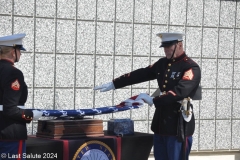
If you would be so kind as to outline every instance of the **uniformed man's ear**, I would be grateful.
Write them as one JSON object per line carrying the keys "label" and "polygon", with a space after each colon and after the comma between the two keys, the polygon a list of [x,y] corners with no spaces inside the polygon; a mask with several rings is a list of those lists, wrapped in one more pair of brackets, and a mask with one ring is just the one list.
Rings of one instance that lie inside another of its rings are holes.
{"label": "uniformed man's ear", "polygon": [[12,57],[15,57],[15,49],[13,47],[13,50],[12,48],[10,52]]}
{"label": "uniformed man's ear", "polygon": [[182,48],[183,47],[183,43],[182,42],[178,42],[179,48]]}

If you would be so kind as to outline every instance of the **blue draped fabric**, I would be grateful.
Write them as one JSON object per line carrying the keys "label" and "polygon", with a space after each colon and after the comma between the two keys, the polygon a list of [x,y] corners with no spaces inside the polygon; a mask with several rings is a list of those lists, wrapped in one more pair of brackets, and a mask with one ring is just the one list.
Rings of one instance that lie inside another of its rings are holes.
{"label": "blue draped fabric", "polygon": [[67,117],[88,116],[104,114],[113,113],[127,110],[132,109],[140,108],[140,106],[136,106],[138,105],[134,106],[120,106],[122,107],[116,106],[111,106],[96,108],[89,109],[85,109],[67,110],[51,110],[33,109],[27,109],[30,110],[38,110],[43,112],[43,115],[41,116],[48,117]]}

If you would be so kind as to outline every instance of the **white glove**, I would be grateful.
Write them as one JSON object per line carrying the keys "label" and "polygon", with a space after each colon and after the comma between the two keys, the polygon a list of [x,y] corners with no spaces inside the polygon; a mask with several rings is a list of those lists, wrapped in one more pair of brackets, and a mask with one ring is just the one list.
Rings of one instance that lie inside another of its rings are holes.
{"label": "white glove", "polygon": [[105,84],[104,84],[100,86],[97,86],[93,89],[96,90],[100,90],[100,92],[103,92],[108,91],[114,89],[115,89],[115,87],[113,83],[114,82],[110,82]]}
{"label": "white glove", "polygon": [[37,120],[41,117],[42,117],[43,112],[41,111],[35,110],[31,111],[33,112],[33,120]]}
{"label": "white glove", "polygon": [[134,100],[138,100],[141,99],[146,103],[151,106],[153,105],[153,97],[150,96],[146,93],[140,93],[136,99]]}

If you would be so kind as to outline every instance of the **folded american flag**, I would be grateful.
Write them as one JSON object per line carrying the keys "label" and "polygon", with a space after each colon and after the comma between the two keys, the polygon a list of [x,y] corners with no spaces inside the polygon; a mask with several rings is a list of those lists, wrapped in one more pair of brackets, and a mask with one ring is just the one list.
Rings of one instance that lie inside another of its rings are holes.
{"label": "folded american flag", "polygon": [[137,105],[138,106],[142,106],[144,103],[145,102],[141,99],[136,100],[138,96],[137,94],[136,96],[134,96],[124,101],[123,101],[118,105],[116,106],[118,107],[129,106],[133,106]]}
{"label": "folded american flag", "polygon": [[85,109],[67,110],[51,110],[33,109],[28,109],[31,110],[38,110],[43,112],[43,115],[41,116],[48,117],[70,117],[87,116],[104,114],[113,113],[126,110],[140,108],[144,103],[145,102],[141,99],[137,100],[135,99],[139,96],[137,95],[126,100],[121,102],[120,104],[113,106],[108,106],[96,108],[89,109]]}

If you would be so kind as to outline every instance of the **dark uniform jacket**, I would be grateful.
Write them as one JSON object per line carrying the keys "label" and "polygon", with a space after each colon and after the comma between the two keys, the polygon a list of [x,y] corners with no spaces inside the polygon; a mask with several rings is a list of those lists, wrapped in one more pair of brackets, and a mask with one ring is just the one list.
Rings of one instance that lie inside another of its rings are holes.
{"label": "dark uniform jacket", "polygon": [[0,104],[2,108],[2,112],[0,109],[0,140],[14,140],[27,139],[27,132],[26,123],[30,123],[32,119],[33,114],[32,111],[29,111],[22,109],[16,106],[22,106],[26,103],[28,93],[27,86],[24,81],[24,77],[22,72],[19,69],[15,68],[13,63],[9,61],[5,60],[0,60]]}
{"label": "dark uniform jacket", "polygon": [[[155,133],[163,135],[177,135],[178,113],[181,105],[178,101],[188,97],[193,97],[199,85],[201,78],[201,73],[199,65],[196,63],[184,53],[176,59],[171,59],[163,58],[159,59],[156,63],[145,68],[138,69],[113,80],[114,85],[116,89],[129,85],[135,84],[151,80],[157,79],[158,85],[162,94],[162,95],[153,98],[153,102],[155,106],[155,111],[151,126],[151,130]],[[186,132],[185,130],[185,135],[191,135],[194,133],[195,123],[194,115],[193,114],[191,121],[187,123],[188,126]]]}

